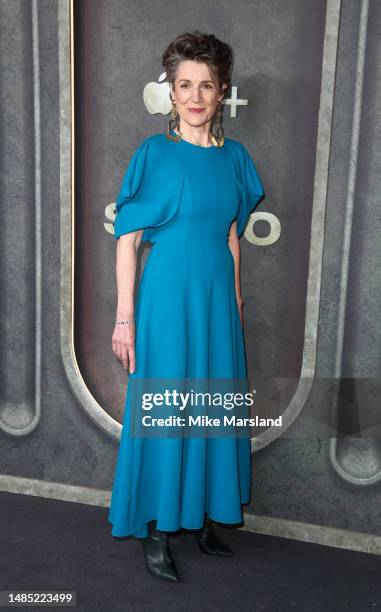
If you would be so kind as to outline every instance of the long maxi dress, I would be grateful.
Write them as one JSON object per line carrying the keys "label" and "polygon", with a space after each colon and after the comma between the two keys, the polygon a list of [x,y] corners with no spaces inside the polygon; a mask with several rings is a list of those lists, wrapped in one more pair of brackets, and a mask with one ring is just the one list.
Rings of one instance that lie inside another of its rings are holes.
{"label": "long maxi dress", "polygon": [[131,405],[130,382],[134,378],[243,378],[247,377],[246,353],[235,288],[234,260],[227,241],[231,224],[236,219],[238,237],[243,234],[250,214],[266,194],[252,158],[242,143],[226,137],[223,147],[202,147],[182,139],[178,142],[168,139],[165,133],[157,133],[146,138],[136,150],[125,172],[116,202],[115,237],[144,228],[142,239],[153,243],[140,280],[136,302],[135,372],[129,374],[121,436],[108,517],[114,536],[148,537],[148,521],[156,520],[158,530],[201,529],[206,515],[218,522],[234,525],[243,522],[242,504],[249,504],[251,495],[251,450],[249,437],[137,437],[131,434]]}

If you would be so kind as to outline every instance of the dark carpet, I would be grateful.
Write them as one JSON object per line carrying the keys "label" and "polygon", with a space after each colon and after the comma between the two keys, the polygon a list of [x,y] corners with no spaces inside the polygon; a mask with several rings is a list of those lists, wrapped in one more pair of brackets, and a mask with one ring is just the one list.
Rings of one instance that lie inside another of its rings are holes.
{"label": "dark carpet", "polygon": [[[379,556],[251,533],[218,525],[217,532],[235,552],[232,558],[215,558],[201,553],[193,535],[186,531],[171,537],[171,546],[182,581],[178,583],[167,583],[150,576],[146,571],[140,542],[131,538],[117,540],[111,536],[111,526],[107,521],[108,509],[23,495],[0,493],[1,515],[0,540],[0,590],[76,590],[77,606],[68,609],[85,611],[196,610],[310,611],[330,610],[361,611],[381,609],[381,570]],[[40,605],[23,609],[47,609]]]}

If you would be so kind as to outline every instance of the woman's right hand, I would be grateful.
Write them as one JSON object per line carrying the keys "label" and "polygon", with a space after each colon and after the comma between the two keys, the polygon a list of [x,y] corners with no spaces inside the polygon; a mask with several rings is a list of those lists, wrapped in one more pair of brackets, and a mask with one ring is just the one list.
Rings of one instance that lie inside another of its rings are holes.
{"label": "woman's right hand", "polygon": [[135,371],[135,323],[130,324],[115,324],[115,325],[112,337],[112,343],[113,351],[116,356],[123,364],[124,369],[129,369],[130,374]]}

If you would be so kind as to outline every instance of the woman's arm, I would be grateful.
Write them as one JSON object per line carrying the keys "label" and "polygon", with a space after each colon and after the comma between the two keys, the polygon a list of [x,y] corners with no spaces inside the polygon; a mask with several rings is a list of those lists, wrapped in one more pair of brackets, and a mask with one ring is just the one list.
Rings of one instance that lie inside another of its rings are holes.
{"label": "woman's arm", "polygon": [[234,221],[231,226],[229,235],[228,244],[231,251],[234,259],[235,271],[235,286],[237,303],[239,311],[241,321],[241,325],[243,328],[243,302],[241,294],[240,275],[240,246],[238,237],[237,232],[237,221]]}
{"label": "woman's arm", "polygon": [[[143,233],[143,230],[138,230],[120,236],[117,242],[116,257],[117,310],[116,315],[117,320],[133,319],[134,315],[134,292],[137,262],[137,254]],[[121,360],[125,369],[129,368],[130,373],[135,372],[135,323],[130,324],[115,324],[112,340],[112,346],[114,354]]]}

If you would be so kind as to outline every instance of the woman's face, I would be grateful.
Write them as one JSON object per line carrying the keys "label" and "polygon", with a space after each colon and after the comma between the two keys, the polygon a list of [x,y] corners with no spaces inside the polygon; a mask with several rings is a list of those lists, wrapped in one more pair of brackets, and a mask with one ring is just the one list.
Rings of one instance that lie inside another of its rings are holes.
{"label": "woman's face", "polygon": [[[218,84],[214,79],[210,72],[207,64],[194,61],[195,60],[185,60],[180,63],[177,72],[174,87],[171,91],[171,96],[176,102],[176,107],[182,121],[193,127],[203,125],[210,121],[216,110],[218,101],[223,99],[223,91],[219,91]],[[200,112],[192,112],[192,109],[201,109]]]}

